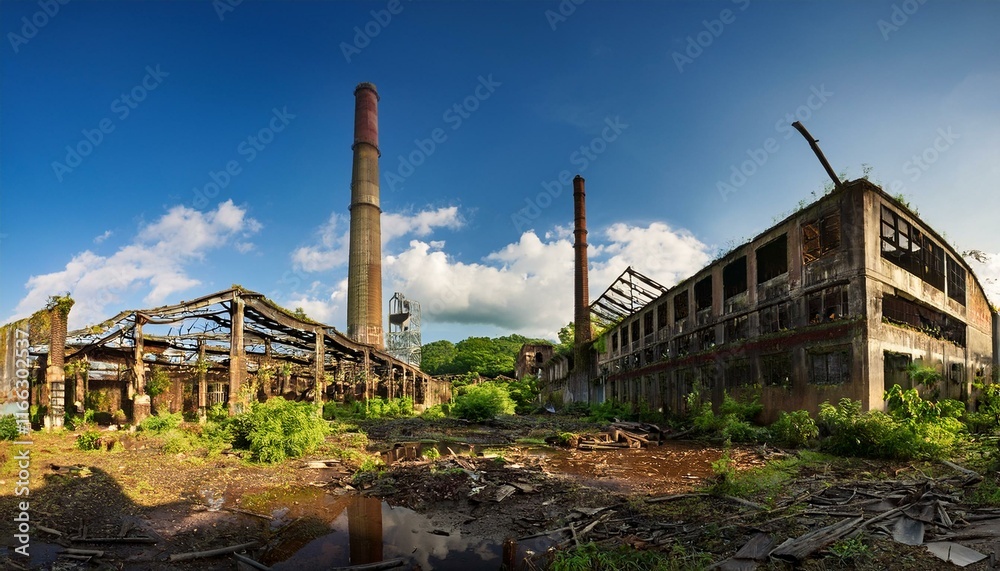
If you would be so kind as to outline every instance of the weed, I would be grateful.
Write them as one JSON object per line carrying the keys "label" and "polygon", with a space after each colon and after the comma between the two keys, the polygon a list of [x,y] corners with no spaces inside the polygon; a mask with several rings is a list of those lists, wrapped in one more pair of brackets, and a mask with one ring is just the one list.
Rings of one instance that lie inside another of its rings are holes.
{"label": "weed", "polygon": [[591,407],[590,406],[588,421],[602,423],[600,422],[611,422],[609,421],[632,419],[631,405],[610,399]]}
{"label": "weed", "polygon": [[789,413],[782,411],[777,420],[769,428],[772,435],[779,442],[792,447],[802,447],[819,436],[819,430],[817,425],[806,410],[799,410]]}
{"label": "weed", "polygon": [[864,560],[871,558],[872,554],[871,550],[860,536],[841,540],[833,544],[829,549],[830,553],[845,563],[849,562],[858,563]]}
{"label": "weed", "polygon": [[469,386],[464,394],[457,396],[452,407],[452,412],[454,416],[475,422],[491,419],[499,415],[510,415],[515,413],[515,403],[511,398],[506,386],[497,382],[489,381],[477,385]]}
{"label": "weed", "polygon": [[285,400],[281,397],[274,397],[263,403],[253,403],[249,411],[239,415],[232,420],[235,447],[250,449],[251,460],[268,463],[280,462],[288,458],[296,458],[313,451],[324,441],[328,429],[327,423],[317,416],[315,406],[309,403],[299,403]]}
{"label": "weed", "polygon": [[148,417],[139,424],[139,430],[155,433],[159,433],[175,429],[179,427],[183,421],[183,415],[179,412],[174,414],[162,412],[156,414]]}
{"label": "weed", "polygon": [[441,452],[436,448],[432,447],[424,450],[423,455],[427,460],[434,461],[441,457]]}
{"label": "weed", "polygon": [[0,416],[0,440],[17,440],[19,436],[18,424],[14,415],[13,414]]}
{"label": "weed", "polygon": [[426,408],[420,417],[426,420],[436,420],[445,418],[447,416],[449,408],[447,404],[439,404]]}
{"label": "weed", "polygon": [[973,491],[967,498],[970,504],[980,506],[1000,506],[1000,487],[997,483],[995,477],[991,474],[978,484]]}
{"label": "weed", "polygon": [[77,436],[76,443],[78,448],[85,451],[94,450],[98,450],[102,448],[101,434],[97,431],[89,430]]}
{"label": "weed", "polygon": [[686,571],[706,568],[711,563],[711,556],[703,553],[689,552],[687,547],[674,543],[668,551],[642,551],[626,546],[611,547],[589,542],[581,545],[575,549],[557,552],[549,569],[553,571],[608,571],[631,570],[658,571]]}

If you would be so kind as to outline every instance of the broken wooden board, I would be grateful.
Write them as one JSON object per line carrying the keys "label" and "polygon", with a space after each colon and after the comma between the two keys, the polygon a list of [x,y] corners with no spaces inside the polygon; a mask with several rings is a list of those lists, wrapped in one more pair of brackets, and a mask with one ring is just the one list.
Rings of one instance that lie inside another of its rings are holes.
{"label": "broken wooden board", "polygon": [[818,551],[837,541],[852,531],[863,521],[863,516],[852,519],[846,519],[839,522],[810,532],[796,538],[790,538],[784,542],[771,552],[771,556],[793,561],[799,561],[807,558]]}

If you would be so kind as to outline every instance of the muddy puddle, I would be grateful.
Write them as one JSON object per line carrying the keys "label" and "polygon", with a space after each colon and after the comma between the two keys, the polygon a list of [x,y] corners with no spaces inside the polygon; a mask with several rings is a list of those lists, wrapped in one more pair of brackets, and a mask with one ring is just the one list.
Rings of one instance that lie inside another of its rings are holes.
{"label": "muddy puddle", "polygon": [[[393,506],[376,498],[353,495],[332,496],[321,491],[312,503],[279,513],[279,521],[298,513],[310,513],[309,522],[301,519],[289,526],[288,539],[262,557],[262,562],[269,565],[274,571],[314,569],[359,565],[401,558],[409,565],[415,564],[424,570],[500,569],[503,544],[494,541],[463,535],[457,531],[436,526],[429,518],[406,508]],[[552,542],[544,537],[519,544],[519,560],[532,551],[544,551]],[[313,539],[302,539],[303,525],[312,528],[305,536]]]}

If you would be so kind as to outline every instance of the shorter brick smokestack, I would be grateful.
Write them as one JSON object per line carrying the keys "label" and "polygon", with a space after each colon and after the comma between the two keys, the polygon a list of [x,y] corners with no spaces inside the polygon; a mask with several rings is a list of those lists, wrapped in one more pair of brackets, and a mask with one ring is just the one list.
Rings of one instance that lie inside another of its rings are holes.
{"label": "shorter brick smokestack", "polygon": [[[577,349],[592,340],[592,331],[589,299],[586,215],[585,196],[585,179],[578,175],[573,179],[574,219],[575,285],[574,342]],[[584,363],[577,363],[577,368],[582,369]]]}

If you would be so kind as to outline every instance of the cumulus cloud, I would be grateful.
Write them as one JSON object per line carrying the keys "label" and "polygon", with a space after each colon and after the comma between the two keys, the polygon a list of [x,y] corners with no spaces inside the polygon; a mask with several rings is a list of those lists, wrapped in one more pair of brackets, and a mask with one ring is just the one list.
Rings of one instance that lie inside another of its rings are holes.
{"label": "cumulus cloud", "polygon": [[[349,249],[349,216],[333,212],[326,223],[319,228],[316,233],[318,240],[315,244],[300,247],[293,251],[292,256],[293,267],[304,272],[320,272],[346,265],[348,261]],[[381,239],[383,246],[394,239],[410,235],[421,237],[428,236],[437,228],[459,229],[465,224],[456,206],[452,206],[410,213],[386,213],[381,216]]]}
{"label": "cumulus cloud", "polygon": [[101,244],[110,237],[113,233],[110,229],[100,235],[96,236],[92,241],[96,244]]}
{"label": "cumulus cloud", "polygon": [[79,327],[108,317],[106,306],[120,301],[123,294],[145,291],[143,303],[150,305],[161,305],[168,296],[200,284],[198,280],[188,275],[185,268],[189,262],[203,260],[207,252],[256,233],[262,228],[259,222],[247,216],[246,210],[228,201],[219,204],[215,210],[203,212],[180,205],[174,207],[154,222],[141,226],[132,241],[110,256],[102,256],[88,250],[75,255],[62,270],[30,277],[26,284],[28,292],[16,306],[14,318],[23,317],[43,307],[50,296],[69,292],[77,302],[70,316],[70,327]]}
{"label": "cumulus cloud", "polygon": [[[446,241],[413,238],[405,247],[383,251],[384,302],[397,290],[421,304],[423,324],[444,323],[491,326],[531,336],[555,338],[559,328],[573,318],[573,241],[571,228],[557,227],[539,236],[534,230],[523,233],[516,242],[506,244],[479,260],[463,261],[449,255]],[[711,249],[687,231],[675,229],[664,223],[653,223],[646,226],[615,224],[601,232],[592,232],[589,241],[591,299],[597,298],[629,265],[668,287],[694,273],[709,262]],[[334,287],[311,286],[307,294],[295,293],[281,300],[289,307],[302,306],[311,317],[330,324],[344,323],[346,314],[346,281],[341,281]],[[411,216],[411,223],[399,224],[399,228],[427,228],[422,235],[413,229],[408,233],[424,238],[430,236],[435,228],[457,228],[442,222],[459,220],[457,209],[452,213],[438,214],[437,222],[419,226]],[[333,242],[340,245],[342,262],[346,262],[347,240],[339,238]]]}
{"label": "cumulus cloud", "polygon": [[979,251],[973,251],[966,254],[966,260],[980,281],[990,302],[995,306],[1000,306],[1000,253],[994,253],[992,254]]}

